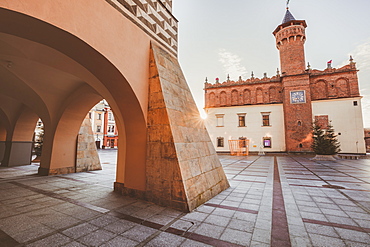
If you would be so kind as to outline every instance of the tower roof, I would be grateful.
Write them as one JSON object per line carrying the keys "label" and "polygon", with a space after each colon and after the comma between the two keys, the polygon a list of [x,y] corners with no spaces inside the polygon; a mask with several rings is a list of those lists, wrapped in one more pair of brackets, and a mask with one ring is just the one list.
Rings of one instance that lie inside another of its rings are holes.
{"label": "tower roof", "polygon": [[283,20],[282,23],[283,24],[293,20],[295,20],[294,16],[292,15],[288,8],[287,9],[287,10]]}
{"label": "tower roof", "polygon": [[296,20],[289,10],[288,6],[283,20],[281,24],[274,30],[273,34],[274,36],[276,35],[278,31],[288,26],[293,25],[301,25],[306,28],[307,26],[305,20]]}

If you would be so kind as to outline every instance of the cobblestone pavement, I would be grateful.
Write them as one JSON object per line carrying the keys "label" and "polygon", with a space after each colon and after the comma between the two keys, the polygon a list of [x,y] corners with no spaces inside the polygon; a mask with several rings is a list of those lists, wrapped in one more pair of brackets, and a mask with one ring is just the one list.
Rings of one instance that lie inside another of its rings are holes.
{"label": "cobblestone pavement", "polygon": [[221,155],[220,159],[230,182],[231,187],[195,210],[188,214],[127,197],[123,197],[112,192],[115,175],[116,150],[101,150],[100,154],[103,167],[101,171],[44,177],[36,176],[37,164],[7,168],[0,168],[0,246],[150,246],[326,246],[370,246],[370,159],[326,161],[315,162],[303,156],[256,156],[240,157]]}

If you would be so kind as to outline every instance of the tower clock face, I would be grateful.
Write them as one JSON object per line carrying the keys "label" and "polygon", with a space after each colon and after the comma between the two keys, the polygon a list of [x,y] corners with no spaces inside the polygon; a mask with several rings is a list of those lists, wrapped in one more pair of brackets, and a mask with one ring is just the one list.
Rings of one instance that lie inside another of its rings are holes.
{"label": "tower clock face", "polygon": [[306,101],[305,92],[304,90],[301,90],[297,91],[291,91],[290,94],[290,99],[292,104],[303,103],[307,102]]}

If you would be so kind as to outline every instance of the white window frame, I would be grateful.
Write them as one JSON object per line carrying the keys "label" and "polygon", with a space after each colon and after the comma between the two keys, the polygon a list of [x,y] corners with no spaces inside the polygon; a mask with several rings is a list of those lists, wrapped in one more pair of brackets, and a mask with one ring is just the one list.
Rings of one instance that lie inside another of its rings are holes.
{"label": "white window frame", "polygon": [[216,116],[216,127],[224,127],[224,115],[226,114],[215,114]]}
{"label": "white window frame", "polygon": [[[238,117],[238,127],[243,127],[247,127],[246,122],[246,113],[237,113]],[[244,117],[244,125],[242,126],[240,124],[240,117]]]}
{"label": "white window frame", "polygon": [[[262,127],[270,127],[272,126],[271,122],[271,118],[270,115],[271,117],[271,112],[261,112],[262,120]],[[268,116],[269,120],[267,121],[269,121],[268,125],[264,125],[264,116]]]}

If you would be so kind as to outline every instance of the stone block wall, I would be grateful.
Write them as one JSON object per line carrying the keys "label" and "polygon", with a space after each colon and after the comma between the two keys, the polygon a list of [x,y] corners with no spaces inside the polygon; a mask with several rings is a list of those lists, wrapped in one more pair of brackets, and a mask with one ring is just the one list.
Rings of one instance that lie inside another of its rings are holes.
{"label": "stone block wall", "polygon": [[152,44],[150,67],[150,74],[148,124],[148,149],[146,173],[147,177],[147,184],[146,199],[153,202],[186,211],[190,211],[229,187],[227,179],[196,106],[177,60],[159,46]]}
{"label": "stone block wall", "polygon": [[76,165],[76,172],[80,172],[96,170],[100,170],[102,169],[95,143],[91,126],[91,121],[87,118],[85,118],[81,126],[78,136],[77,142]]}

